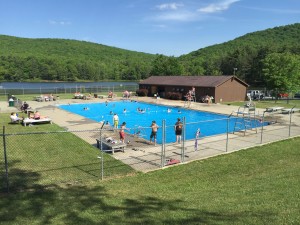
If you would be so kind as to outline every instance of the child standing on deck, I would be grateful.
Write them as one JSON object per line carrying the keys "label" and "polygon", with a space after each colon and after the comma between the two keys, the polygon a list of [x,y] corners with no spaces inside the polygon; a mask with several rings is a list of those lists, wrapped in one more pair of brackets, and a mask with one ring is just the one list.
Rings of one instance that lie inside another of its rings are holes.
{"label": "child standing on deck", "polygon": [[125,129],[128,130],[126,127],[126,122],[123,122],[120,128],[120,132],[119,133],[120,137],[120,141],[123,143],[125,143]]}

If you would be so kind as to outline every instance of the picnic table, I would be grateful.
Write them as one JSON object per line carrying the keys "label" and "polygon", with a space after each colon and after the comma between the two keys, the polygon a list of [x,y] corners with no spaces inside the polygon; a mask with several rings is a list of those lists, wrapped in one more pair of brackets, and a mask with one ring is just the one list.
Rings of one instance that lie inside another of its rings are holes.
{"label": "picnic table", "polygon": [[97,143],[97,149],[98,147],[101,151],[101,141],[102,143],[102,151],[111,151],[113,155],[115,151],[120,151],[125,152],[125,150],[126,144],[124,143],[116,142],[118,143],[107,142],[106,140],[102,140],[96,139]]}

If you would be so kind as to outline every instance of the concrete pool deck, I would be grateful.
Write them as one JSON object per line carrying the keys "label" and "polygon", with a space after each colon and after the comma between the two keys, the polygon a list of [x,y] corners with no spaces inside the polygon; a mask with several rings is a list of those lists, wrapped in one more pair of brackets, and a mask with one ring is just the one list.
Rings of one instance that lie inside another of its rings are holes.
{"label": "concrete pool deck", "polygon": [[[161,160],[161,153],[162,149],[160,145],[155,146],[147,144],[142,144],[138,147],[134,146],[127,146],[125,153],[121,152],[116,152],[112,156],[139,171],[146,172],[155,170],[160,168],[162,162],[164,163],[166,159],[177,159],[187,162],[199,160],[248,148],[286,139],[293,137],[300,136],[300,113],[293,113],[292,124],[290,131],[288,124],[290,119],[290,115],[278,114],[277,117],[281,122],[264,128],[264,133],[262,138],[260,129],[257,133],[253,131],[247,131],[245,136],[241,133],[229,134],[227,139],[227,134],[200,139],[198,151],[194,150],[194,141],[186,141],[184,146],[174,143],[165,145],[166,158]],[[99,129],[101,124],[58,108],[56,104],[69,104],[80,103],[105,102],[107,99],[94,98],[90,100],[74,99],[66,99],[50,102],[45,102],[27,101],[33,110],[38,110],[43,115],[47,115],[58,125],[70,131],[78,131]],[[209,105],[202,103],[196,103],[192,102],[190,109],[199,110],[230,115],[234,111],[238,110],[237,106],[214,104]],[[184,102],[180,101],[161,99],[157,99],[146,97],[140,97],[136,100],[144,102],[161,104],[171,106],[179,106],[184,107]],[[75,134],[89,143],[96,146],[96,142],[95,135],[81,132],[76,132]],[[0,102],[0,106],[1,112],[10,112],[17,111],[15,107],[9,107],[7,102]],[[258,114],[262,114],[265,109],[257,109]],[[180,152],[184,148],[184,157]],[[114,100],[121,100],[121,98],[117,98]]]}

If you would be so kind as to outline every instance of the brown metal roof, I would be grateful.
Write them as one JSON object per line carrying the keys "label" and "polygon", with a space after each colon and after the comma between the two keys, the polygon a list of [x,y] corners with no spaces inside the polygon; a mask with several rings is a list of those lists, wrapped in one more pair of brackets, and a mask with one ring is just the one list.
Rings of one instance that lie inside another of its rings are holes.
{"label": "brown metal roof", "polygon": [[152,76],[142,81],[138,84],[156,85],[175,86],[185,86],[206,87],[217,87],[227,81],[231,79],[235,79],[244,85],[248,87],[249,85],[235,76]]}

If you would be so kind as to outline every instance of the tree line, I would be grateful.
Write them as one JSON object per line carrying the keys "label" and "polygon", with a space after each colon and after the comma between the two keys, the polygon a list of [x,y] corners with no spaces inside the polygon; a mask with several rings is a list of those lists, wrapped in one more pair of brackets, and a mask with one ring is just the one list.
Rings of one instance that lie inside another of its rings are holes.
{"label": "tree line", "polygon": [[147,78],[152,67],[147,63],[139,59],[130,59],[113,61],[109,62],[93,61],[89,60],[85,61],[60,58],[48,57],[26,56],[26,57],[15,55],[10,55],[6,56],[0,56],[0,81],[37,81],[41,80],[56,81],[84,81],[119,80],[138,80]]}
{"label": "tree line", "polygon": [[138,80],[147,78],[151,70],[151,63],[155,56],[150,54],[125,50],[121,49],[88,42],[62,39],[29,39],[0,35],[0,44],[1,48],[0,57],[0,80],[4,81],[32,81],[36,80],[65,81],[82,81],[86,80],[90,81],[111,80]]}
{"label": "tree line", "polygon": [[[300,64],[299,60],[300,50],[299,38],[300,34],[300,23],[283,26],[247,34],[234,40],[204,48],[179,57],[149,54],[121,49],[88,42],[59,39],[27,39],[0,35],[1,50],[0,55],[0,81],[30,81],[39,80],[78,81],[86,80],[90,81],[113,80],[141,80],[153,75],[171,76],[176,75],[235,75],[245,81],[252,86],[259,87],[271,86],[278,88],[297,89],[298,81],[294,82],[294,87],[280,85],[271,82],[271,77],[283,80],[300,80],[296,69]],[[275,69],[279,64],[280,74]]]}

